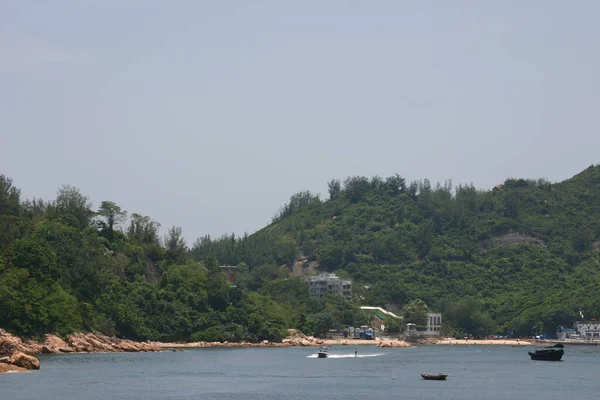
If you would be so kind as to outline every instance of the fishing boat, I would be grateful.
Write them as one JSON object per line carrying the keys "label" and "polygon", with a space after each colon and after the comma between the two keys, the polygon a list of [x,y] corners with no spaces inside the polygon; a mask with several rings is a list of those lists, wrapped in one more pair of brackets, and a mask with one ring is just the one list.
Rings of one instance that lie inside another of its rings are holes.
{"label": "fishing boat", "polygon": [[327,358],[328,356],[328,352],[327,347],[321,347],[318,352],[318,358]]}
{"label": "fishing boat", "polygon": [[559,343],[557,344],[528,352],[532,360],[553,361],[560,361],[564,354],[563,345]]}
{"label": "fishing boat", "polygon": [[426,380],[446,380],[447,376],[447,374],[430,375],[431,374],[421,373],[422,378]]}

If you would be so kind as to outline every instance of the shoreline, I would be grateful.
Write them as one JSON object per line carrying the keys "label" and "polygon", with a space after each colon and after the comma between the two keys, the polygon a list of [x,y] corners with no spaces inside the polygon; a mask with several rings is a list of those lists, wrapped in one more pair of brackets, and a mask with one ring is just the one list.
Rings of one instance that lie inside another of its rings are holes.
{"label": "shoreline", "polygon": [[[257,343],[247,342],[188,342],[184,343],[162,342],[151,342],[152,344],[165,349],[203,348],[224,347],[315,347],[339,345],[340,346],[347,346],[368,345],[376,347],[381,347],[381,343],[394,342],[387,340],[362,340],[358,339],[354,340],[320,339],[293,339],[287,338],[280,342],[267,342],[265,341]],[[394,341],[396,342],[409,344],[403,341]],[[409,346],[401,346],[404,347],[411,347]]]}
{"label": "shoreline", "polygon": [[443,338],[445,339],[440,339],[434,344],[439,345],[498,345],[521,346],[535,346],[535,342],[527,340],[515,339],[453,339]]}
{"label": "shoreline", "polygon": [[379,339],[368,340],[354,339],[343,339],[345,340],[332,339],[295,338],[297,339],[284,339],[282,343],[262,342],[258,343],[242,342],[194,342],[182,343],[152,342],[152,344],[167,350],[172,349],[201,348],[216,348],[220,347],[227,348],[273,347],[310,347],[333,346],[371,346],[383,348],[406,348],[415,346],[430,345],[489,345],[512,346],[535,346],[534,341],[516,339],[430,339],[426,341],[411,343],[401,340]]}
{"label": "shoreline", "polygon": [[522,346],[535,346],[535,341],[516,339],[470,339],[430,338],[419,340],[415,342],[407,342],[398,338],[390,338],[382,337],[369,340],[363,339],[321,339],[300,334],[294,330],[290,330],[290,335],[279,342],[270,342],[266,340],[256,343],[244,341],[240,342],[160,342],[156,341],[136,342],[131,340],[105,336],[99,333],[85,333],[81,332],[68,335],[63,339],[55,335],[47,334],[42,342],[27,340],[11,335],[0,328],[0,353],[10,354],[17,350],[29,355],[44,354],[89,353],[122,352],[154,352],[190,348],[241,347],[293,347],[297,346],[306,347],[335,346],[364,346],[406,348],[416,345],[499,345]]}

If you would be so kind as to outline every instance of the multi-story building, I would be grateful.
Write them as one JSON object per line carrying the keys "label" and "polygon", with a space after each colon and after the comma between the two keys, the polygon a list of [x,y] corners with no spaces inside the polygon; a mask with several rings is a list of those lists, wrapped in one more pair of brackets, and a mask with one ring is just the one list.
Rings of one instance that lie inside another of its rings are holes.
{"label": "multi-story building", "polygon": [[427,327],[425,333],[428,335],[440,335],[441,328],[442,322],[442,314],[440,313],[427,313]]}
{"label": "multi-story building", "polygon": [[594,320],[589,321],[576,321],[573,323],[573,327],[577,332],[581,338],[586,339],[600,339],[600,321]]}
{"label": "multi-story building", "polygon": [[337,294],[342,296],[347,299],[351,299],[352,295],[352,281],[349,279],[343,279],[332,273],[325,273],[315,276],[311,276],[307,278],[309,289],[309,293],[310,297],[314,297],[320,299],[329,294]]}

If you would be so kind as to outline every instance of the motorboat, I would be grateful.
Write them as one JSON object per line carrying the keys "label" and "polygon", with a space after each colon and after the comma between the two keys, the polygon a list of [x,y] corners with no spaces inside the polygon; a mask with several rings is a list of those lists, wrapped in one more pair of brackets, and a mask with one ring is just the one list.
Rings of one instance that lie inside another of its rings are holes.
{"label": "motorboat", "polygon": [[561,361],[561,359],[564,354],[564,345],[557,343],[555,345],[533,350],[528,352],[532,360],[553,361]]}
{"label": "motorboat", "polygon": [[318,358],[327,358],[328,356],[328,351],[327,347],[321,347],[318,352]]}
{"label": "motorboat", "polygon": [[431,374],[421,373],[422,378],[426,380],[446,380],[446,379],[448,375],[447,374],[429,375]]}

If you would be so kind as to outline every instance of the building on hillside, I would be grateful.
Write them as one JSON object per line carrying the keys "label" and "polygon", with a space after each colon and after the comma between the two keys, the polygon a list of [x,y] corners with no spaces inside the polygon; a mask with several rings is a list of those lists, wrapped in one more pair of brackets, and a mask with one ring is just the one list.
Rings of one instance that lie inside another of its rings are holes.
{"label": "building on hillside", "polygon": [[589,321],[576,321],[573,323],[573,327],[581,338],[591,340],[596,339],[600,339],[600,321],[594,320]]}
{"label": "building on hillside", "polygon": [[440,335],[441,328],[442,322],[442,313],[427,313],[427,325],[426,329],[423,333],[426,335]]}
{"label": "building on hillside", "polygon": [[320,299],[329,294],[338,294],[349,300],[352,296],[352,280],[348,279],[343,279],[332,273],[325,273],[314,276],[309,276],[307,280],[309,288],[309,296]]}
{"label": "building on hillside", "polygon": [[235,266],[220,266],[221,270],[225,273],[227,281],[232,285],[236,285],[236,275],[237,267]]}

